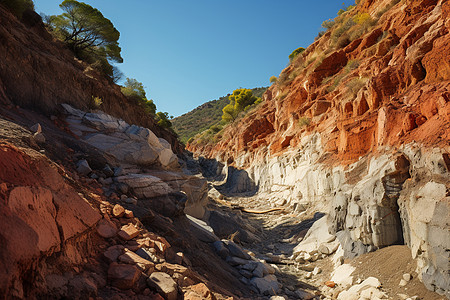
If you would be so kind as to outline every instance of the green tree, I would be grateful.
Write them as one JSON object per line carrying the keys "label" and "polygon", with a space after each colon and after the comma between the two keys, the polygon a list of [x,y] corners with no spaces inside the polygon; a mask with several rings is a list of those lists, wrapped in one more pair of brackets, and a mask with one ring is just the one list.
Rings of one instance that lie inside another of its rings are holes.
{"label": "green tree", "polygon": [[223,108],[223,112],[222,119],[226,122],[230,122],[236,120],[237,117],[242,111],[247,110],[254,104],[257,104],[261,102],[261,99],[253,95],[252,91],[249,89],[236,89],[229,97],[230,103]]}
{"label": "green tree", "polygon": [[172,124],[169,119],[170,117],[168,113],[166,112],[159,112],[155,114],[157,115],[156,116],[157,124],[162,127],[167,128],[173,127],[172,126]]}
{"label": "green tree", "polygon": [[126,78],[124,85],[121,89],[122,93],[129,99],[136,101],[141,104],[146,112],[154,116],[156,112],[156,106],[153,101],[146,98],[146,93],[143,84],[135,79],[131,78]]}
{"label": "green tree", "polygon": [[64,12],[64,14],[48,17],[48,23],[58,38],[64,41],[77,57],[93,65],[113,80],[114,76],[114,70],[109,62],[115,62],[119,63],[123,62],[121,55],[121,49],[119,46],[118,41],[120,34],[109,19],[105,18],[100,11],[85,3],[74,0],[65,0],[59,5]]}
{"label": "green tree", "polygon": [[126,78],[124,85],[121,89],[122,92],[125,96],[130,97],[137,97],[142,98],[140,99],[146,98],[146,93],[143,84],[137,80],[133,78]]}

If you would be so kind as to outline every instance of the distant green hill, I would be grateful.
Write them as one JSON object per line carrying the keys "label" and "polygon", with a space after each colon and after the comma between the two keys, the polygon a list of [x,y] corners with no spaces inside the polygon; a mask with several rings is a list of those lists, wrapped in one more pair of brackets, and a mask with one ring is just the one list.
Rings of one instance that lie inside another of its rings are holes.
{"label": "distant green hill", "polygon": [[[171,120],[173,129],[179,136],[180,141],[185,144],[190,138],[216,124],[221,122],[222,110],[229,102],[228,95],[223,97],[222,97],[217,100],[212,100],[201,105],[189,112]],[[252,89],[253,94],[260,98],[268,87],[261,87]]]}

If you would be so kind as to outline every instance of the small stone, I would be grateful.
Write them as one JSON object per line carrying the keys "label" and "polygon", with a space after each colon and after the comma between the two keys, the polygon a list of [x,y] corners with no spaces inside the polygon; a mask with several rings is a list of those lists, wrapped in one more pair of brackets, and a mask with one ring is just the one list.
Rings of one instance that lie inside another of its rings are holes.
{"label": "small stone", "polygon": [[147,260],[143,258],[137,254],[131,251],[125,251],[125,253],[118,257],[119,261],[124,263],[131,264],[135,264],[141,269],[145,271],[150,270],[148,269],[153,269],[154,265],[154,263]]}
{"label": "small stone", "polygon": [[265,274],[264,273],[264,265],[262,263],[258,263],[256,267],[253,271],[253,274],[254,276],[262,278]]}
{"label": "small stone", "polygon": [[[192,286],[191,285],[190,290],[203,298],[200,299],[211,300],[215,299],[215,297],[214,296],[207,286],[203,283],[199,283],[197,284]],[[197,298],[191,298],[194,299],[199,299]]]}
{"label": "small stone", "polygon": [[132,239],[139,235],[139,231],[133,224],[129,224],[121,227],[121,229],[117,234],[118,236],[124,240],[128,240],[127,241]]}
{"label": "small stone", "polygon": [[312,294],[303,290],[298,290],[294,293],[296,293],[297,297],[299,297],[299,299],[306,300],[310,300],[314,298],[316,296]]}
{"label": "small stone", "polygon": [[314,253],[315,254],[311,255],[311,257],[310,261],[313,262],[317,261],[320,255],[320,253],[316,253],[318,252]]}
{"label": "small stone", "polygon": [[86,160],[79,160],[77,164],[77,172],[81,174],[82,175],[87,175],[93,171]]}
{"label": "small stone", "polygon": [[109,238],[114,237],[117,233],[117,229],[113,222],[103,219],[99,221],[97,225],[97,233],[104,238]]}
{"label": "small stone", "polygon": [[230,251],[227,249],[222,241],[215,241],[213,244],[213,246],[216,251],[222,259],[224,259],[228,256],[230,255]]}
{"label": "small stone", "polygon": [[42,134],[44,133],[38,132],[40,133],[35,133],[33,136],[34,140],[39,144],[41,144],[45,143],[46,139],[44,135]]}
{"label": "small stone", "polygon": [[181,252],[177,252],[174,259],[175,259],[175,263],[181,265],[183,262],[185,257],[183,253]]}
{"label": "small stone", "polygon": [[230,252],[232,256],[233,256],[248,260],[251,259],[250,255],[244,251],[243,250],[242,248],[233,242],[232,241],[224,240],[224,243]]}
{"label": "small stone", "polygon": [[41,133],[42,131],[41,125],[38,123],[34,124],[34,125],[30,127],[30,131],[34,133]]}
{"label": "small stone", "polygon": [[307,265],[303,265],[299,267],[300,269],[304,271],[311,272],[314,270],[314,266],[313,266],[310,264],[305,264]]}
{"label": "small stone", "polygon": [[123,216],[124,216],[125,212],[125,210],[121,205],[117,204],[113,207],[113,214],[114,216],[119,218]]}
{"label": "small stone", "polygon": [[333,281],[327,281],[326,280],[325,285],[331,288],[334,288],[336,285],[337,284]]}
{"label": "small stone", "polygon": [[327,245],[321,244],[323,245],[320,245],[318,250],[319,250],[320,253],[327,255],[331,254],[331,250],[329,249]]}
{"label": "small stone", "polygon": [[130,210],[125,210],[125,214],[124,216],[129,219],[134,218],[134,213]]}
{"label": "small stone", "polygon": [[226,259],[226,262],[230,264],[231,266],[244,265],[245,265],[250,261],[237,257],[228,256]]}
{"label": "small stone", "polygon": [[130,204],[136,205],[138,201],[136,200],[138,199],[130,198],[126,198],[124,201],[125,203]]}
{"label": "small stone", "polygon": [[176,300],[177,298],[177,292],[178,288],[177,284],[171,277],[171,276],[165,273],[161,272],[153,272],[149,277],[147,280],[147,284],[152,288],[156,289],[165,299],[170,300]]}
{"label": "small stone", "polygon": [[412,275],[409,273],[404,273],[406,274],[402,274],[404,275],[402,276],[405,281],[408,282],[412,279]]}
{"label": "small stone", "polygon": [[403,279],[401,279],[399,285],[401,287],[403,287],[407,285],[407,281]]}
{"label": "small stone", "polygon": [[123,175],[123,171],[122,167],[116,167],[118,168],[114,168],[114,176],[117,177]]}
{"label": "small stone", "polygon": [[117,288],[125,290],[126,289],[131,289],[136,282],[139,278],[141,273],[137,267],[133,265],[125,264],[119,264],[114,262],[109,266],[108,273],[108,278],[113,286]]}
{"label": "small stone", "polygon": [[314,276],[322,272],[321,268],[319,267],[315,267],[312,273]]}
{"label": "small stone", "polygon": [[247,270],[251,272],[253,272],[257,266],[257,264],[259,263],[251,261],[253,262],[250,262],[244,265],[241,265],[240,268],[243,269]]}
{"label": "small stone", "polygon": [[190,270],[187,268],[181,265],[172,264],[165,262],[162,263],[155,266],[155,270],[158,271],[166,273],[170,275],[172,275],[176,273],[183,274],[181,275],[187,276],[190,274]]}
{"label": "small stone", "polygon": [[311,259],[311,255],[308,253],[304,253],[303,258],[305,259],[303,260],[310,261]]}
{"label": "small stone", "polygon": [[312,277],[312,272],[307,272],[305,275],[305,279],[311,279]]}
{"label": "small stone", "polygon": [[[245,277],[250,279],[251,278],[253,277],[253,273],[247,270],[243,269],[239,270],[239,273]],[[256,276],[259,277],[263,277],[261,276]]]}
{"label": "small stone", "polygon": [[276,255],[270,254],[272,253],[267,253],[266,255],[265,253],[266,259],[266,261],[270,263],[281,263],[281,257]]}
{"label": "small stone", "polygon": [[114,171],[112,170],[108,164],[106,164],[104,168],[102,170],[103,174],[107,177],[112,177],[114,175]]}
{"label": "small stone", "polygon": [[280,290],[280,285],[277,280],[276,276],[272,275],[267,275],[266,277],[260,278],[255,277],[250,280],[250,283],[256,287],[259,291],[261,294],[265,294],[274,295]]}
{"label": "small stone", "polygon": [[124,246],[120,245],[116,245],[109,247],[103,254],[106,259],[110,262],[116,262],[119,256],[122,255],[122,254],[124,250]]}

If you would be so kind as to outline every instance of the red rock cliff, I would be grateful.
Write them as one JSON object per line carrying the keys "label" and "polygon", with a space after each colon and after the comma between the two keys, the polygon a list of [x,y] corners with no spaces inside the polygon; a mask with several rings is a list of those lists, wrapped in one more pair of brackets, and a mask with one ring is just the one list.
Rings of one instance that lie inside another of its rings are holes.
{"label": "red rock cliff", "polygon": [[[377,22],[368,32],[351,41],[335,42],[332,35],[334,28],[311,45],[280,74],[277,83],[271,86],[264,96],[265,102],[256,110],[226,129],[222,140],[214,145],[191,143],[187,148],[200,155],[230,162],[245,154],[245,162],[239,162],[240,167],[245,167],[260,156],[274,156],[296,147],[303,136],[316,132],[321,133],[323,145],[332,158],[350,162],[385,145],[398,146],[412,141],[436,145],[448,145],[450,137],[450,67],[449,52],[450,3],[446,1],[423,0],[419,1],[394,1],[373,0],[361,1],[357,7],[346,13],[354,16],[369,14]],[[392,8],[384,12],[390,3]]]}

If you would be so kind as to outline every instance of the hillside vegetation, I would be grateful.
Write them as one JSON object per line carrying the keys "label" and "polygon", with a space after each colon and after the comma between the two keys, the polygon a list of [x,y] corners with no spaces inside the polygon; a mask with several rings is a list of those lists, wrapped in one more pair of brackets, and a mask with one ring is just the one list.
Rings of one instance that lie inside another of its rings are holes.
{"label": "hillside vegetation", "polygon": [[[223,108],[230,102],[229,99],[230,94],[215,100],[209,101],[201,105],[189,112],[171,120],[174,130],[178,135],[181,142],[186,144],[188,140],[197,134],[205,130],[218,123],[222,120]],[[266,91],[267,87],[252,88],[252,93],[257,97],[261,97],[264,92]]]}

